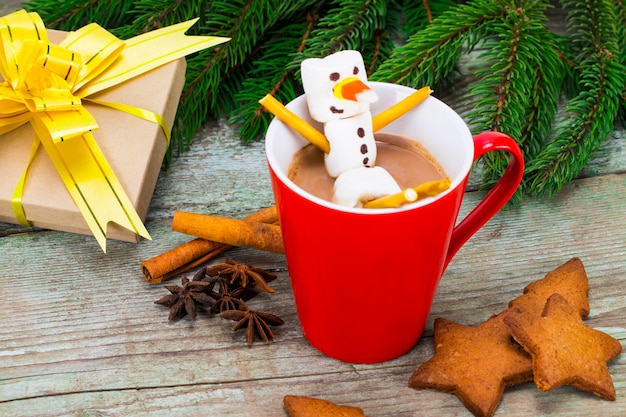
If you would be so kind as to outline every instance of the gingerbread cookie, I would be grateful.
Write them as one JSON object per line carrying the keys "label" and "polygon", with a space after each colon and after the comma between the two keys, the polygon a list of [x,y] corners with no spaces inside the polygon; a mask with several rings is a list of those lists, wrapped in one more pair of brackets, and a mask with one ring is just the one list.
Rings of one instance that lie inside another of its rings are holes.
{"label": "gingerbread cookie", "polygon": [[535,317],[539,317],[543,310],[548,297],[555,293],[561,294],[579,313],[580,317],[586,317],[589,313],[589,307],[588,296],[589,286],[587,276],[582,261],[578,258],[572,258],[569,261],[550,272],[542,279],[529,284],[524,290],[524,294],[514,299],[509,303],[509,307],[518,309],[525,313]]}
{"label": "gingerbread cookie", "polygon": [[311,397],[291,395],[284,395],[284,405],[290,417],[366,417],[363,413],[362,409],[357,407],[338,405],[326,400]]}
{"label": "gingerbread cookie", "polygon": [[455,394],[474,415],[482,417],[492,416],[501,400],[505,387],[532,380],[532,366],[530,357],[511,337],[508,329],[503,321],[503,315],[495,315],[477,327],[461,325],[446,319],[436,318],[434,325],[434,343],[436,354],[415,371],[409,381],[409,387],[417,389],[433,388],[438,390]]}
{"label": "gingerbread cookie", "polygon": [[541,317],[534,317],[521,313],[507,313],[503,319],[514,337],[532,357],[534,380],[539,390],[546,391],[562,385],[571,385],[609,400],[615,400],[615,389],[606,363],[619,354],[622,349],[620,342],[607,334],[587,327],[580,318],[580,310],[571,306],[562,294],[556,293],[549,297]]}

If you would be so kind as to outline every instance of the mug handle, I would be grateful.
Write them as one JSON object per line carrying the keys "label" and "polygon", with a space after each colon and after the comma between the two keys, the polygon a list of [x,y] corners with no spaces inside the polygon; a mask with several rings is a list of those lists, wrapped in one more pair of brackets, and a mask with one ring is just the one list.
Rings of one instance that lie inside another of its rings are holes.
{"label": "mug handle", "polygon": [[516,191],[522,179],[524,171],[524,164],[522,152],[514,139],[507,135],[499,132],[484,132],[474,136],[474,162],[487,152],[501,150],[509,152],[511,156],[508,166],[501,178],[485,197],[453,230],[444,268],[446,267],[453,257],[465,242],[474,234],[504,206]]}

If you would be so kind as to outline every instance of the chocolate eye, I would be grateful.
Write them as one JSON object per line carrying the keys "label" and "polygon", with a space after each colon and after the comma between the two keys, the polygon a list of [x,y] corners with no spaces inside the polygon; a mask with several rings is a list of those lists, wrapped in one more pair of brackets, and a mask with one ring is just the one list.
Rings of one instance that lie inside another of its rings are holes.
{"label": "chocolate eye", "polygon": [[356,75],[359,73],[359,68],[355,66],[353,69],[353,74]]}
{"label": "chocolate eye", "polygon": [[331,73],[329,78],[330,78],[331,81],[336,81],[340,78],[340,74],[338,72],[334,72],[332,73]]}

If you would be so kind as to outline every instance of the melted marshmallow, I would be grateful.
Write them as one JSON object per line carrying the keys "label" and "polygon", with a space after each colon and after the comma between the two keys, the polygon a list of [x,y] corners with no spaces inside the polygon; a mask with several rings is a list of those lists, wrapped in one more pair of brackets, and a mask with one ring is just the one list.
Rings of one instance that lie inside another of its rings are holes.
{"label": "melted marshmallow", "polygon": [[330,151],[325,157],[326,169],[331,177],[336,178],[334,201],[339,204],[352,207],[360,206],[363,201],[399,192],[400,188],[390,174],[382,167],[373,168],[376,162],[377,150],[372,128],[372,119],[370,111],[370,104],[378,99],[376,93],[366,85],[367,81],[366,72],[361,54],[357,51],[341,51],[322,59],[314,58],[304,60],[301,65],[301,75],[311,118],[324,124],[324,133],[330,144]]}
{"label": "melted marshmallow", "polygon": [[401,192],[401,189],[388,171],[381,167],[360,167],[346,171],[339,175],[335,181],[333,202],[344,206],[353,207],[361,207],[364,202],[377,198]]}

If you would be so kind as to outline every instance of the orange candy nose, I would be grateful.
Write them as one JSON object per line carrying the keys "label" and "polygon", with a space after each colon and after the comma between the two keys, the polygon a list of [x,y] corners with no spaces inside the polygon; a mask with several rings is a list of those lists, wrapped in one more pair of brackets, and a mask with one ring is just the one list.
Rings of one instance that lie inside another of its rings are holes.
{"label": "orange candy nose", "polygon": [[357,101],[357,95],[365,91],[372,90],[358,78],[354,77],[350,77],[341,81],[334,86],[333,91],[335,96],[341,99],[348,100]]}

